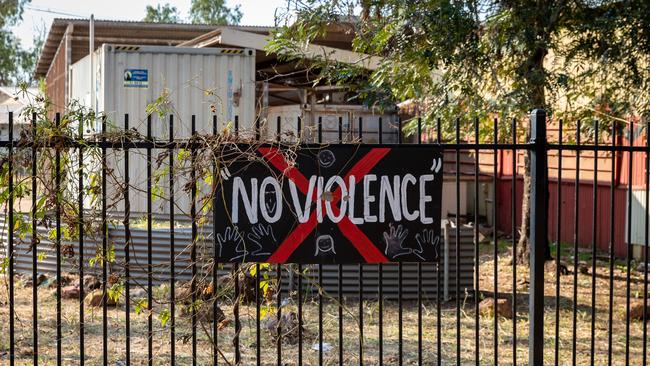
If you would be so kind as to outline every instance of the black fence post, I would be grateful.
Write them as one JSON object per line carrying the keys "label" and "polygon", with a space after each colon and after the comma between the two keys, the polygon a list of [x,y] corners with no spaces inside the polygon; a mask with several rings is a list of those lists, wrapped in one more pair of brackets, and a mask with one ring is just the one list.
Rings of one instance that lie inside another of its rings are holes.
{"label": "black fence post", "polygon": [[530,210],[530,277],[529,326],[529,365],[543,365],[544,339],[543,325],[544,321],[544,275],[545,249],[547,245],[548,193],[547,152],[546,127],[546,112],[541,109],[534,109],[530,115],[530,126],[531,138],[530,142],[533,146],[530,152],[531,175]]}

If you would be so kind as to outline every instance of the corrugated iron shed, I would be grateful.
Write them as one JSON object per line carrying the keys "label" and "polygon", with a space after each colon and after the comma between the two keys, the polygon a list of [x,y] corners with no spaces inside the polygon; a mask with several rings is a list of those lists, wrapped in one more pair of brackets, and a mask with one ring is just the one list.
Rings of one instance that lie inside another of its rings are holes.
{"label": "corrugated iron shed", "polygon": [[[103,43],[112,43],[146,45],[163,45],[174,46],[214,30],[216,26],[210,25],[154,23],[131,21],[95,20],[95,47],[99,48]],[[55,18],[52,24],[35,71],[37,77],[46,76],[60,47],[65,40],[66,30],[71,38],[71,63],[75,62],[88,54],[89,40],[89,19],[77,19]],[[268,33],[272,27],[254,26],[229,26],[235,29],[255,32]]]}

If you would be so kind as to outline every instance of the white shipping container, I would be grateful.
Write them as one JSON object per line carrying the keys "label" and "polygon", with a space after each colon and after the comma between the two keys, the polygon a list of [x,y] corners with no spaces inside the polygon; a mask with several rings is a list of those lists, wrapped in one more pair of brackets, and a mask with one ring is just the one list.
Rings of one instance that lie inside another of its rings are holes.
{"label": "white shipping container", "polygon": [[[92,85],[90,79],[90,55],[72,65],[69,96],[81,104],[106,115],[109,128],[123,128],[125,114],[129,114],[129,128],[136,129],[145,136],[147,132],[147,107],[157,105],[158,109],[174,115],[174,138],[181,139],[191,136],[191,116],[195,115],[197,133],[202,134],[211,134],[213,129],[213,115],[217,117],[219,131],[238,117],[241,131],[251,130],[255,123],[255,58],[253,50],[240,49],[163,47],[155,46],[122,46],[105,44],[93,54],[94,75]],[[146,212],[147,164],[145,150],[131,149],[129,153],[130,207],[131,212]],[[107,153],[107,163],[109,167],[108,188],[109,211],[124,211],[123,193],[119,191],[125,178],[124,151],[110,148]],[[154,150],[153,155],[153,175],[162,177],[155,185],[153,194],[160,193],[163,197],[154,201],[153,208],[154,213],[169,213],[168,157],[159,168],[155,163],[161,150]],[[176,171],[174,201],[177,215],[189,214],[190,200],[188,194],[182,190],[188,179],[188,167],[182,167],[175,164]],[[169,140],[169,116],[160,119],[155,112],[152,117],[152,137]],[[85,133],[92,134],[101,130],[101,121],[94,126],[89,126]],[[97,163],[87,162],[88,166],[100,167]],[[91,85],[94,87],[94,101],[91,96]]]}
{"label": "white shipping container", "polygon": [[[198,48],[158,46],[125,46],[105,44],[93,54],[94,82],[90,81],[90,55],[71,65],[70,95],[71,99],[106,115],[110,124],[121,127],[124,123],[124,115],[129,114],[129,127],[136,128],[142,133],[146,133],[147,107],[163,101],[158,107],[174,114],[174,134],[176,138],[189,137],[192,115],[196,116],[196,125],[198,133],[212,133],[212,116],[216,114],[220,128],[238,117],[241,129],[246,130],[255,125],[255,60],[254,51],[247,49]],[[153,124],[152,136],[168,138],[168,121],[159,121]],[[91,84],[95,88],[95,100],[91,101]]]}

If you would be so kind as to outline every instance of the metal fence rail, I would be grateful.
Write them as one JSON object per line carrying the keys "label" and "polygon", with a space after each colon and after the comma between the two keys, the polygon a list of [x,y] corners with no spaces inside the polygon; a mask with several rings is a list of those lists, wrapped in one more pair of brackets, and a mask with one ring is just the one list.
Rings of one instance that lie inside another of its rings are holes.
{"label": "metal fence rail", "polygon": [[[326,135],[334,141],[324,141],[322,120],[311,128],[298,119],[292,135],[283,132],[280,120],[264,125],[254,124],[253,140],[362,144],[367,130],[382,144],[385,137],[395,143],[439,144],[445,153],[444,171],[452,205],[443,230],[443,257],[439,263],[327,265],[218,264],[212,223],[222,219],[209,211],[210,181],[191,185],[201,168],[217,173],[217,166],[197,167],[198,154],[211,146],[196,133],[196,120],[191,118],[191,136],[176,138],[174,115],[157,121],[168,125],[168,140],[151,137],[152,117],[135,127],[141,134],[132,136],[128,115],[120,123],[120,139],[108,133],[106,121],[99,136],[84,136],[83,129],[61,124],[60,114],[52,121],[33,120],[14,135],[14,116],[9,114],[9,134],[0,138],[0,170],[3,180],[0,255],[3,260],[0,296],[0,358],[3,364],[211,364],[215,365],[408,364],[647,364],[647,271],[637,272],[632,233],[642,221],[645,233],[640,261],[647,269],[649,140],[636,124],[604,126],[595,120],[588,131],[578,122],[574,131],[564,130],[561,121],[551,136],[545,112],[532,111],[529,130],[516,121],[457,120],[425,127],[420,120],[411,121],[414,138],[405,138],[402,125],[364,127],[363,119]],[[521,194],[518,179],[524,157],[530,162],[530,266],[511,259],[518,246]],[[557,153],[557,185],[574,180],[573,213],[562,209],[567,190],[549,195],[549,153]],[[579,200],[586,155],[593,158],[593,200]],[[610,200],[605,202],[598,193],[604,183],[599,178],[603,158],[611,160]],[[598,211],[614,210],[624,203],[628,225],[618,229],[613,213],[609,223],[599,219]],[[609,247],[598,248],[597,226],[609,225]],[[644,197],[645,218],[633,217],[632,198]],[[586,215],[593,235],[585,242],[578,235]],[[624,234],[625,258],[615,258],[614,244]],[[627,184],[627,202],[616,202],[614,190]],[[241,130],[236,117],[231,132],[236,139]],[[570,244],[559,239],[568,231],[575,233]],[[94,278],[99,285],[88,289],[82,284]],[[68,294],[77,280],[79,295]],[[530,141],[523,141],[522,130],[530,131]],[[511,169],[508,176],[497,173],[506,166]],[[36,134],[41,130],[50,131],[46,139]],[[219,135],[215,117],[212,137]],[[605,143],[604,132],[611,136],[612,144]],[[470,208],[465,216],[461,204]]]}

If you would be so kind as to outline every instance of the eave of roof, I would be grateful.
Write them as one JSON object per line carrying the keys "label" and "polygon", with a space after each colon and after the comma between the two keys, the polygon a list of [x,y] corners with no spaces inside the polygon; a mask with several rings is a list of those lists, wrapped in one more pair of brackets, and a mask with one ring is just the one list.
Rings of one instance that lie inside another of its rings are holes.
{"label": "eave of roof", "polygon": [[[228,27],[219,27],[219,28],[186,42],[179,44],[182,46],[189,46],[198,48],[220,46],[232,46],[242,48],[251,48],[263,52],[271,36],[270,34],[261,34],[239,30]],[[313,44],[306,47],[304,55],[305,59],[327,59],[332,61],[358,65],[367,69],[373,70],[379,67],[383,59],[377,56],[368,55],[343,49],[336,48],[317,44]]]}
{"label": "eave of roof", "polygon": [[[177,23],[152,23],[137,21],[95,20],[95,38],[100,41],[95,43],[98,48],[101,43],[101,37],[118,38],[124,43],[145,44],[149,41],[153,44],[160,45],[176,45],[216,29],[214,25],[204,25]],[[88,40],[89,19],[55,18],[53,22],[43,47],[35,72],[36,77],[41,77],[46,75],[69,25],[73,26],[72,34],[73,40]],[[231,27],[252,32],[268,33],[272,27],[256,26],[231,26]],[[86,42],[85,53],[88,47]]]}

